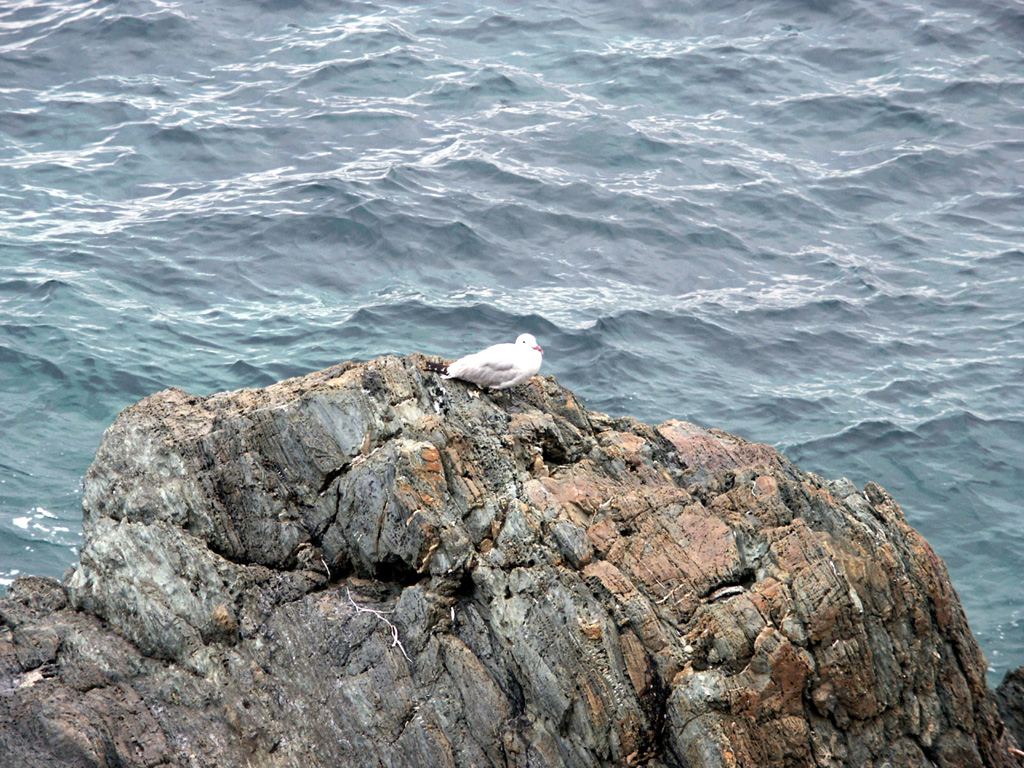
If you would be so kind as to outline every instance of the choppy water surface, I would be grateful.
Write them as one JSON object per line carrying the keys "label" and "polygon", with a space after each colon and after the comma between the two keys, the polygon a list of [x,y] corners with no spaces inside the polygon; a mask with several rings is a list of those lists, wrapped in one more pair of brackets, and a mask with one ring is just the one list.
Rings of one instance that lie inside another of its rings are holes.
{"label": "choppy water surface", "polygon": [[81,539],[80,482],[104,429],[122,407],[171,384],[199,393],[260,385],[345,360],[416,351],[451,355],[533,331],[546,349],[545,371],[577,391],[589,407],[655,422],[677,416],[776,445],[807,470],[885,485],[947,562],[996,679],[1024,661],[1022,545],[1024,538],[1024,8],[1018,0],[899,3],[736,2],[634,3],[559,0],[538,4],[109,0],[22,1],[0,7],[0,584],[21,573],[62,574]]}

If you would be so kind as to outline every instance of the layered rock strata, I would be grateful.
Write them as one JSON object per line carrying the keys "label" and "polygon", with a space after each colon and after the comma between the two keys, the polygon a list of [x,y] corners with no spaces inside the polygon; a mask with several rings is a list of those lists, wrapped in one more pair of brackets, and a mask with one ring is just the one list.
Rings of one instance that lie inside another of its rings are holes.
{"label": "layered rock strata", "polygon": [[770,447],[676,420],[653,426],[589,411],[551,377],[537,377],[507,393],[488,394],[424,371],[424,357],[346,364],[268,387],[199,397],[171,388],[124,410],[107,432],[84,482],[85,543],[67,587],[40,578],[18,581],[0,605],[0,764],[33,766],[573,766],[858,766],[1002,766],[1011,760],[979,650],[942,562],[883,488],[822,479],[799,469]]}

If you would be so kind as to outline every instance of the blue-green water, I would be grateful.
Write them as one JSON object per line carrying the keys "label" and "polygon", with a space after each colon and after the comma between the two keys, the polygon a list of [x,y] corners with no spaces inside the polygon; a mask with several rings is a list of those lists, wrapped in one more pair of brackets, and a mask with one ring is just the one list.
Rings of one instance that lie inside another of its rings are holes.
{"label": "blue-green water", "polygon": [[1024,395],[1024,7],[1019,0],[932,2],[608,2],[556,0],[538,4],[218,0],[25,0],[0,4],[0,584],[26,572],[59,576],[75,559],[81,537],[80,482],[104,429],[122,407],[171,384],[199,393],[263,385],[343,360],[417,351],[453,355],[532,331],[546,350],[545,371],[577,391],[589,407],[652,421],[681,417],[775,445],[808,470],[886,485],[945,560],[996,678],[1024,661]]}

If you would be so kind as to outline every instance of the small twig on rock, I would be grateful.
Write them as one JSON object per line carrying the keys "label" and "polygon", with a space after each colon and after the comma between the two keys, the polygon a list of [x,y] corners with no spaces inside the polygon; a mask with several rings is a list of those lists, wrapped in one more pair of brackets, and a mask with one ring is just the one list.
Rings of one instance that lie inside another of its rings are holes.
{"label": "small twig on rock", "polygon": [[385,613],[393,613],[393,611],[386,612],[368,608],[355,602],[348,587],[346,589],[349,602],[358,613],[369,613],[374,615],[383,622],[384,622],[391,631],[393,640],[392,647],[398,647],[405,659],[411,662],[411,660],[400,640],[398,628],[384,616]]}
{"label": "small twig on rock", "polygon": [[[659,605],[665,604],[680,588],[686,586],[686,582],[680,580],[680,583],[673,587],[661,598],[655,602]],[[658,586],[664,586],[664,582],[658,582]]]}

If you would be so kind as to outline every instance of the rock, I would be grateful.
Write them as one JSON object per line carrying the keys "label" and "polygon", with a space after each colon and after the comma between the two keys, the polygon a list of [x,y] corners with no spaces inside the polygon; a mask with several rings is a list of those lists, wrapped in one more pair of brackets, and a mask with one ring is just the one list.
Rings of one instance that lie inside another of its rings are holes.
{"label": "rock", "polygon": [[21,578],[0,601],[0,766],[99,766],[594,766],[1004,766],[1012,763],[981,656],[943,564],[882,487],[824,480],[800,470],[770,447],[674,420],[656,427],[588,411],[551,377],[537,377],[510,391],[491,395],[423,371],[425,358],[415,356],[339,366],[265,388],[197,397],[171,388],[124,410],[107,432],[84,482],[85,543],[69,583]]}
{"label": "rock", "polygon": [[999,711],[1004,721],[1007,733],[1005,738],[1011,747],[1011,752],[1018,761],[1020,765],[1024,766],[1024,667],[1020,667],[1007,673],[995,692]]}

